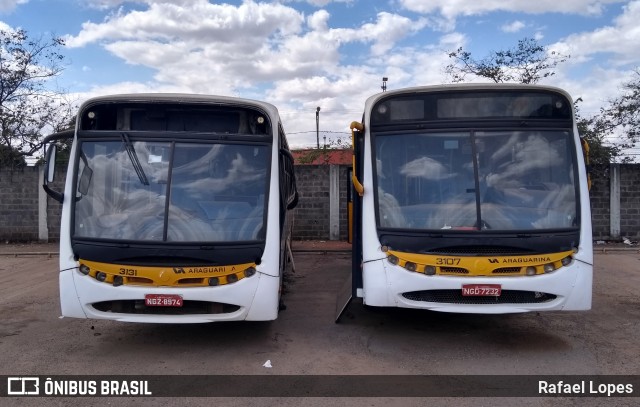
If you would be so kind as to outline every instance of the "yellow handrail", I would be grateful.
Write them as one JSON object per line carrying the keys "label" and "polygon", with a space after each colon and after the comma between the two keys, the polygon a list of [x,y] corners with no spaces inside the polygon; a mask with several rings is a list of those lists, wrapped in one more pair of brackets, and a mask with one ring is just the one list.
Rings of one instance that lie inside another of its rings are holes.
{"label": "yellow handrail", "polygon": [[586,139],[584,138],[580,138],[581,142],[584,156],[585,164],[587,168],[587,180],[588,190],[592,189],[591,188],[592,183],[589,168],[589,154],[590,148],[588,143]]}
{"label": "yellow handrail", "polygon": [[350,127],[352,135],[352,151],[353,149],[352,158],[352,181],[355,189],[358,194],[362,197],[364,193],[364,188],[358,179],[356,175],[356,169],[355,146],[355,138],[354,129],[359,131],[363,131],[364,127],[361,123],[355,121],[351,123]]}

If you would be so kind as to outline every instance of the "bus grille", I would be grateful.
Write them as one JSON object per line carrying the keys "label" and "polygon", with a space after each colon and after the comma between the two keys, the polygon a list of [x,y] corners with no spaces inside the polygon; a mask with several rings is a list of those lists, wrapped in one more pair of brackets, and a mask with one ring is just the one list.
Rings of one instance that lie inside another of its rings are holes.
{"label": "bus grille", "polygon": [[457,289],[451,290],[429,290],[409,292],[403,293],[402,296],[412,301],[457,304],[476,304],[480,305],[489,304],[521,304],[542,303],[554,300],[557,296],[552,294],[537,292],[513,290],[502,290],[500,297],[488,296],[489,297],[480,296],[462,296],[461,290]]}
{"label": "bus grille", "polygon": [[236,312],[241,307],[237,305],[213,302],[184,300],[182,307],[166,307],[146,306],[144,300],[120,300],[116,301],[105,301],[92,304],[97,311],[127,314],[142,314],[165,315],[185,315],[208,314],[221,314]]}
{"label": "bus grille", "polygon": [[440,273],[443,274],[469,274],[469,272],[467,269],[455,267],[441,267],[440,269]]}
{"label": "bus grille", "polygon": [[522,268],[518,267],[508,267],[506,268],[499,268],[492,271],[493,274],[520,274]]}

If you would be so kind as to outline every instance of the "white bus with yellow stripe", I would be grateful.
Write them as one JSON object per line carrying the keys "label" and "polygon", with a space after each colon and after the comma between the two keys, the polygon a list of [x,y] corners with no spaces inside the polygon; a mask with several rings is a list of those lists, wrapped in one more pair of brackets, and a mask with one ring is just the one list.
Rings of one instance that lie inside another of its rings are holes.
{"label": "white bus with yellow stripe", "polygon": [[410,88],[380,93],[367,99],[362,122],[352,122],[354,150],[354,186],[359,195],[354,201],[353,269],[350,290],[345,289],[337,309],[337,319],[351,297],[361,297],[365,305],[414,308],[463,313],[508,313],[554,310],[587,310],[591,307],[593,263],[588,181],[581,143],[576,126],[572,100],[564,90],[546,86],[502,84],[466,84]]}
{"label": "white bus with yellow stripe", "polygon": [[110,319],[130,322],[185,323],[242,320],[274,320],[278,314],[282,276],[291,259],[287,250],[290,231],[290,210],[296,205],[297,199],[293,162],[276,107],[266,103],[238,98],[177,94],[131,94],[97,97],[80,106],[75,130],[50,136],[47,142],[73,137],[64,193],[56,191],[51,184],[54,178],[55,144],[48,150],[44,189],[63,204],[60,241],[60,298],[63,317]]}

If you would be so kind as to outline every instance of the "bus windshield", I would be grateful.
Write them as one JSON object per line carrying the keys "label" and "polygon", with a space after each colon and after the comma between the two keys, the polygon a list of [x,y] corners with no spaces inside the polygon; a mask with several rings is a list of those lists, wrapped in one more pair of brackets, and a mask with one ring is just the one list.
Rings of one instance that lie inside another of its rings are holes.
{"label": "bus windshield", "polygon": [[572,153],[572,135],[570,131],[550,130],[485,130],[477,131],[427,132],[421,133],[393,132],[378,133],[374,136],[376,158],[374,162],[377,185],[376,197],[378,226],[384,228],[438,230],[476,230],[524,231],[567,228],[576,228],[578,224],[578,205],[575,167],[575,159]]}
{"label": "bus windshield", "polygon": [[77,175],[73,233],[75,238],[162,242],[224,242],[265,240],[264,224],[270,146],[266,144],[242,144],[198,142],[147,141],[125,137],[121,140],[83,140],[80,145],[80,157]]}

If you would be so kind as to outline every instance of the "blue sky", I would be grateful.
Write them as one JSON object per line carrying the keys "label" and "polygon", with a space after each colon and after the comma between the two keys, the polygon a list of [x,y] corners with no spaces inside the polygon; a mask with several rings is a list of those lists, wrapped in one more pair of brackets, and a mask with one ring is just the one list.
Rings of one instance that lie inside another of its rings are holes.
{"label": "blue sky", "polygon": [[450,82],[443,69],[450,61],[446,53],[461,46],[481,58],[491,51],[510,48],[526,37],[533,37],[548,48],[571,56],[545,83],[567,89],[573,96],[584,100],[581,110],[584,115],[595,112],[621,91],[621,86],[640,65],[640,1],[594,0],[399,0],[377,1],[355,0],[291,0],[269,1],[146,0],[142,1],[101,0],[0,0],[0,28],[5,29],[25,29],[31,37],[54,35],[65,38],[66,70],[53,84],[71,94],[79,102],[96,95],[130,92],[188,92],[239,96],[269,101],[279,108],[291,144],[296,147],[315,145],[315,109],[321,105],[320,128],[330,141],[346,135],[351,121],[360,119],[365,98],[380,91],[381,77],[389,77],[388,89]]}

